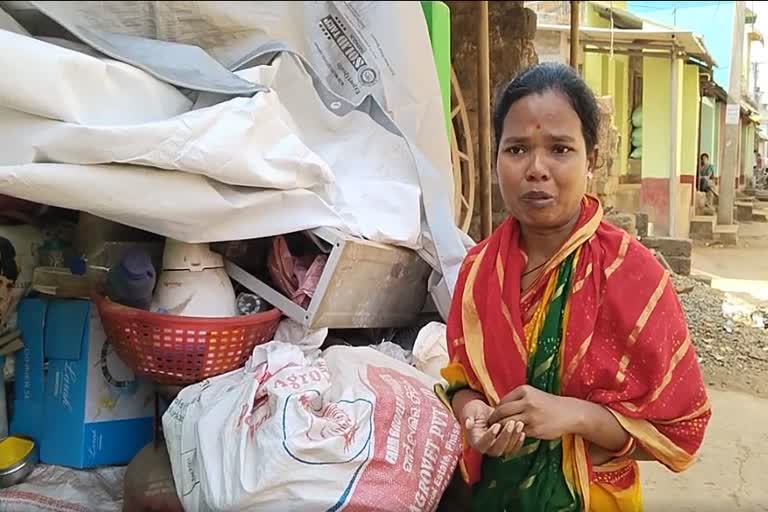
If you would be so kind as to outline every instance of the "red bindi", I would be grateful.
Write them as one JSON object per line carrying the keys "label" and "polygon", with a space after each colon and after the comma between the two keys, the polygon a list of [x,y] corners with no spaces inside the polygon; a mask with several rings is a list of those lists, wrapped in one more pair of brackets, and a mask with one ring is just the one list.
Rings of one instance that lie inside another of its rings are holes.
{"label": "red bindi", "polygon": [[540,130],[541,129],[541,125],[539,124],[537,124],[536,127],[537,130]]}

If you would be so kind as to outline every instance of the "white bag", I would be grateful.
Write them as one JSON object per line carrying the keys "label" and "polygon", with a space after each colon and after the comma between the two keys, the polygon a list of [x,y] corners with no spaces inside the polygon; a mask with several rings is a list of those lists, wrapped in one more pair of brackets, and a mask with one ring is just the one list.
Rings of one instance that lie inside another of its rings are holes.
{"label": "white bag", "polygon": [[310,364],[298,347],[276,341],[257,348],[244,369],[184,389],[162,419],[177,488],[186,510],[242,511],[247,510],[279,511],[374,510],[401,511],[434,511],[450,480],[461,449],[460,428],[448,410],[436,398],[431,388],[431,378],[370,348],[332,347]]}
{"label": "white bag", "polygon": [[414,344],[413,352],[414,366],[418,369],[436,379],[441,379],[440,372],[449,362],[449,355],[447,350],[446,331],[446,325],[438,322],[431,322],[420,330]]}

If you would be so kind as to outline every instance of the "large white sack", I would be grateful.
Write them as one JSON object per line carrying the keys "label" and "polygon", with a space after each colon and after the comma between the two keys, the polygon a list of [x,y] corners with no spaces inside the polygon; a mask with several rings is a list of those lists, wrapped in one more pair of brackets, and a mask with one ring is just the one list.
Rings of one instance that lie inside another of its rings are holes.
{"label": "large white sack", "polygon": [[[387,130],[363,112],[351,111],[341,116],[326,108],[321,98],[312,85],[312,79],[297,58],[285,54],[272,66],[278,68],[271,83],[263,72],[253,77],[277,91],[281,101],[294,120],[301,140],[324,160],[334,172],[335,182],[333,205],[355,234],[371,240],[414,248],[418,247],[421,228],[421,190],[416,166],[405,140]],[[249,73],[238,73],[249,79]]]}
{"label": "large white sack", "polygon": [[[287,54],[263,71],[253,70],[251,77],[272,81],[271,101],[280,101],[285,109],[284,128],[295,135],[293,160],[306,162],[308,148],[322,160],[305,166],[311,177],[322,161],[334,172],[335,184],[281,192],[250,187],[234,187],[185,172],[152,171],[150,167],[106,165],[72,165],[50,164],[0,166],[0,193],[65,208],[72,208],[189,243],[264,237],[322,226],[334,227],[350,234],[385,243],[417,248],[420,230],[420,190],[414,164],[404,140],[378,125],[371,117],[354,110],[342,118],[327,110],[298,59]],[[274,140],[252,136],[260,122],[252,117],[232,126],[194,112],[182,117],[135,128],[133,142],[125,141],[141,159],[162,167],[175,157],[187,156],[186,163],[177,162],[186,169],[193,164],[204,173],[203,159],[225,163],[230,151],[237,146],[261,146],[262,150],[251,149],[252,154],[270,154]],[[120,142],[119,127],[110,127],[87,136],[75,125],[57,124],[61,144],[78,137],[79,161],[101,160],[111,149],[101,147],[107,133],[113,145]],[[12,147],[20,143],[13,138],[0,140],[0,153],[42,155],[42,159],[50,161],[44,129],[39,149],[33,129],[25,133],[26,150]],[[199,135],[189,139],[180,155],[155,150],[156,139],[186,132]],[[236,117],[243,104],[258,105],[260,100],[236,98],[211,107],[222,118]],[[228,167],[226,178],[231,181],[269,180],[269,173],[248,174],[244,168]],[[204,142],[213,129],[220,133],[211,139],[233,138],[223,150]]]}
{"label": "large white sack", "polygon": [[338,346],[327,349],[322,358],[309,362],[298,347],[274,341],[258,348],[244,369],[185,388],[162,418],[177,489],[187,511],[293,511],[434,510],[453,473],[461,448],[460,428],[450,413],[436,398],[431,388],[432,378],[371,349]]}
{"label": "large white sack", "polygon": [[[445,275],[440,293],[450,295],[465,251],[453,222],[452,205],[453,190],[449,148],[442,105],[426,23],[419,2],[240,2],[210,1],[180,2],[143,0],[103,2],[5,2],[4,8],[22,9],[29,5],[61,24],[74,34],[97,45],[110,37],[109,33],[132,35],[198,45],[229,69],[245,68],[253,58],[274,50],[289,50],[301,56],[311,69],[318,90],[327,88],[340,98],[340,116],[350,108],[358,107],[382,125],[405,136],[416,164],[424,209],[425,237],[419,243],[426,258],[435,261]],[[113,51],[125,43],[118,38],[110,42]],[[27,11],[23,18],[32,19]],[[91,37],[99,30],[98,38]]]}
{"label": "large white sack", "polygon": [[160,169],[177,170],[203,175],[227,184],[278,189],[308,188],[334,182],[333,173],[325,162],[307,147],[297,136],[294,123],[274,92],[258,94],[250,98],[236,98],[224,103],[184,113],[177,117],[139,124],[92,125],[69,123],[45,118],[6,108],[0,108],[0,132],[5,134],[0,153],[0,165],[13,165],[40,162],[54,162],[72,164],[97,164],[120,163],[155,167]]}
{"label": "large white sack", "polygon": [[0,69],[5,70],[0,75],[0,106],[48,118],[75,123],[101,124],[122,123],[140,123],[167,118],[188,111],[192,103],[175,88],[132,66],[109,59],[100,59],[6,30],[0,30]]}
{"label": "large white sack", "polygon": [[20,166],[0,166],[0,192],[31,200],[45,199],[48,204],[83,211],[167,237],[194,243],[247,239],[257,236],[269,236],[325,226],[349,230],[343,220],[321,196],[307,189],[269,190],[229,186],[201,176],[177,171],[160,171],[152,168],[122,165],[29,164]]}

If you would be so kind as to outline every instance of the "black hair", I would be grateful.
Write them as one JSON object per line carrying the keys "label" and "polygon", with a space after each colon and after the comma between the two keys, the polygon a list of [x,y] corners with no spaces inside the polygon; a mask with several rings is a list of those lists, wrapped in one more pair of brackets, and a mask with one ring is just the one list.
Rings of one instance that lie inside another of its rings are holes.
{"label": "black hair", "polygon": [[597,101],[593,92],[576,71],[567,65],[556,63],[543,63],[528,67],[507,84],[497,102],[493,118],[496,143],[496,154],[498,154],[504,120],[512,105],[519,100],[533,94],[542,94],[548,91],[559,92],[568,100],[581,121],[582,133],[587,151],[592,151],[597,144],[599,124],[599,113]]}
{"label": "black hair", "polygon": [[702,153],[700,156],[700,158],[705,157],[708,159],[710,159],[710,157],[708,153]]}

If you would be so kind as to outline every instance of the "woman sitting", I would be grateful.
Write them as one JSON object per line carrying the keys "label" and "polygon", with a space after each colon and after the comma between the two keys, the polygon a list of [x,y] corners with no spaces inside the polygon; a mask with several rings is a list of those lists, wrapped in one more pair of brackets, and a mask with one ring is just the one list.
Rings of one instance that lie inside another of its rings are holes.
{"label": "woman sitting", "polygon": [[650,252],[625,232],[603,222],[601,205],[585,191],[597,158],[598,108],[591,90],[574,71],[563,65],[541,64],[522,73],[507,86],[497,106],[494,123],[497,146],[497,169],[502,195],[511,216],[494,234],[471,250],[461,269],[448,322],[449,365],[442,372],[449,385],[444,396],[465,430],[465,450],[460,469],[472,487],[473,509],[480,511],[638,511],[642,509],[637,460],[657,460],[675,472],[692,465],[710,416],[710,405],[684,317],[669,276]]}

